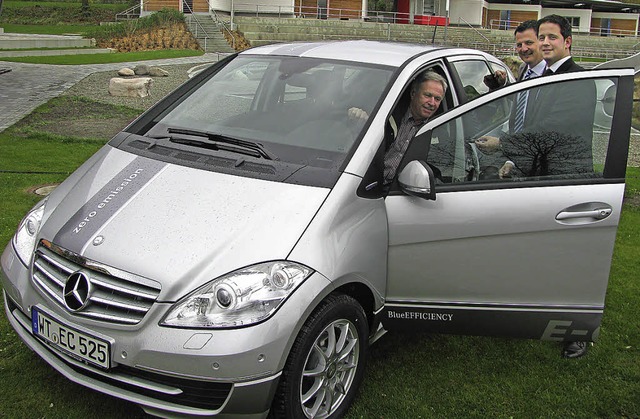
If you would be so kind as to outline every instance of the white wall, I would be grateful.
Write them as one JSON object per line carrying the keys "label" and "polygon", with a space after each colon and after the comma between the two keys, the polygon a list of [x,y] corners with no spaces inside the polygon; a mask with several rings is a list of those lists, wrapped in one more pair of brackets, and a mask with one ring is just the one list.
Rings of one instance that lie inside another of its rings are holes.
{"label": "white wall", "polygon": [[[450,0],[450,24],[466,24],[465,21],[474,26],[480,26],[482,23],[482,9],[485,2],[481,0]],[[465,19],[463,21],[459,18]]]}
{"label": "white wall", "polygon": [[566,17],[580,17],[580,24],[579,28],[573,28],[573,32],[580,32],[589,33],[590,29],[591,19],[591,10],[587,9],[577,9],[543,8],[541,18],[553,14],[555,14]]}

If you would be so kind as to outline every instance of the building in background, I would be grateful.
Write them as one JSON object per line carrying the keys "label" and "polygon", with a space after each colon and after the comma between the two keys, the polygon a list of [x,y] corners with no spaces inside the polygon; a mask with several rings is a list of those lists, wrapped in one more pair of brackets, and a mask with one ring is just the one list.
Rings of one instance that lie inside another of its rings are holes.
{"label": "building in background", "polygon": [[368,9],[368,0],[141,0],[142,15],[166,8],[179,10],[185,13],[209,13],[213,10],[217,13],[253,16],[268,16],[322,19],[356,19],[399,23],[442,26],[446,25],[469,26],[496,29],[512,30],[522,21],[539,18],[552,14],[558,14],[569,19],[573,26],[575,32],[606,36],[635,36],[638,32],[638,23],[640,15],[640,5],[623,3],[611,0],[394,0],[395,11],[380,13]]}
{"label": "building in background", "polygon": [[406,16],[409,23],[420,24],[432,24],[425,16],[435,16],[443,18],[450,24],[462,26],[466,25],[494,29],[513,29],[521,22],[533,19],[538,19],[551,14],[557,14],[565,17],[571,22],[575,32],[596,34],[604,36],[617,35],[634,35],[638,33],[638,25],[640,5],[628,4],[617,1],[603,0],[445,0],[397,0],[397,11],[400,16]]}

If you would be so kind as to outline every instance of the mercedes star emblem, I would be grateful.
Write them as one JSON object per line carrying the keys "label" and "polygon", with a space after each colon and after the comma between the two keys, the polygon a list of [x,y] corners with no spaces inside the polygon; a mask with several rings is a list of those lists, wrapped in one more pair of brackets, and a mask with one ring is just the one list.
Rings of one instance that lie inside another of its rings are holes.
{"label": "mercedes star emblem", "polygon": [[72,311],[78,311],[85,307],[89,301],[91,284],[87,275],[82,272],[74,272],[68,277],[63,290],[63,295],[65,306]]}

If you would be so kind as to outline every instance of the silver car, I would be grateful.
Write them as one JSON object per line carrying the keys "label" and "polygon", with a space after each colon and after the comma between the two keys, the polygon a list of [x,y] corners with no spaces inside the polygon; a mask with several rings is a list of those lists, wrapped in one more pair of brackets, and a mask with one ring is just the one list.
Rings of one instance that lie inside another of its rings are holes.
{"label": "silver car", "polygon": [[[236,54],[204,70],[129,125],[27,214],[0,260],[6,314],[13,328],[29,347],[64,376],[86,387],[139,404],[147,412],[164,417],[187,416],[313,418],[340,417],[347,411],[363,378],[368,345],[390,329],[571,341],[594,341],[598,338],[615,236],[621,210],[629,136],[633,71],[603,70],[538,78],[492,90],[485,83],[497,68],[509,72],[497,58],[475,50],[360,41],[264,46]],[[438,111],[414,136],[391,183],[381,177],[386,147],[409,103],[411,81],[427,68],[444,76],[449,87]],[[515,100],[524,91],[544,105],[526,134],[509,132]],[[599,104],[589,93],[597,82],[606,86],[610,119],[593,120]],[[488,136],[500,138],[501,149],[488,155],[478,149],[477,139]],[[506,176],[499,170],[509,161],[514,169]]]}

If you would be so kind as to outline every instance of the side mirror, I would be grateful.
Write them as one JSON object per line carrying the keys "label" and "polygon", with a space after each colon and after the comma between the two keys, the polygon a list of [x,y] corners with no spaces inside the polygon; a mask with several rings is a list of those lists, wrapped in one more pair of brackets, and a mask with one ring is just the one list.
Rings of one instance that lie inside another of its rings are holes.
{"label": "side mirror", "polygon": [[414,160],[407,164],[401,172],[398,178],[398,182],[401,189],[407,194],[429,200],[436,200],[435,187],[435,181],[433,172],[426,162]]}

